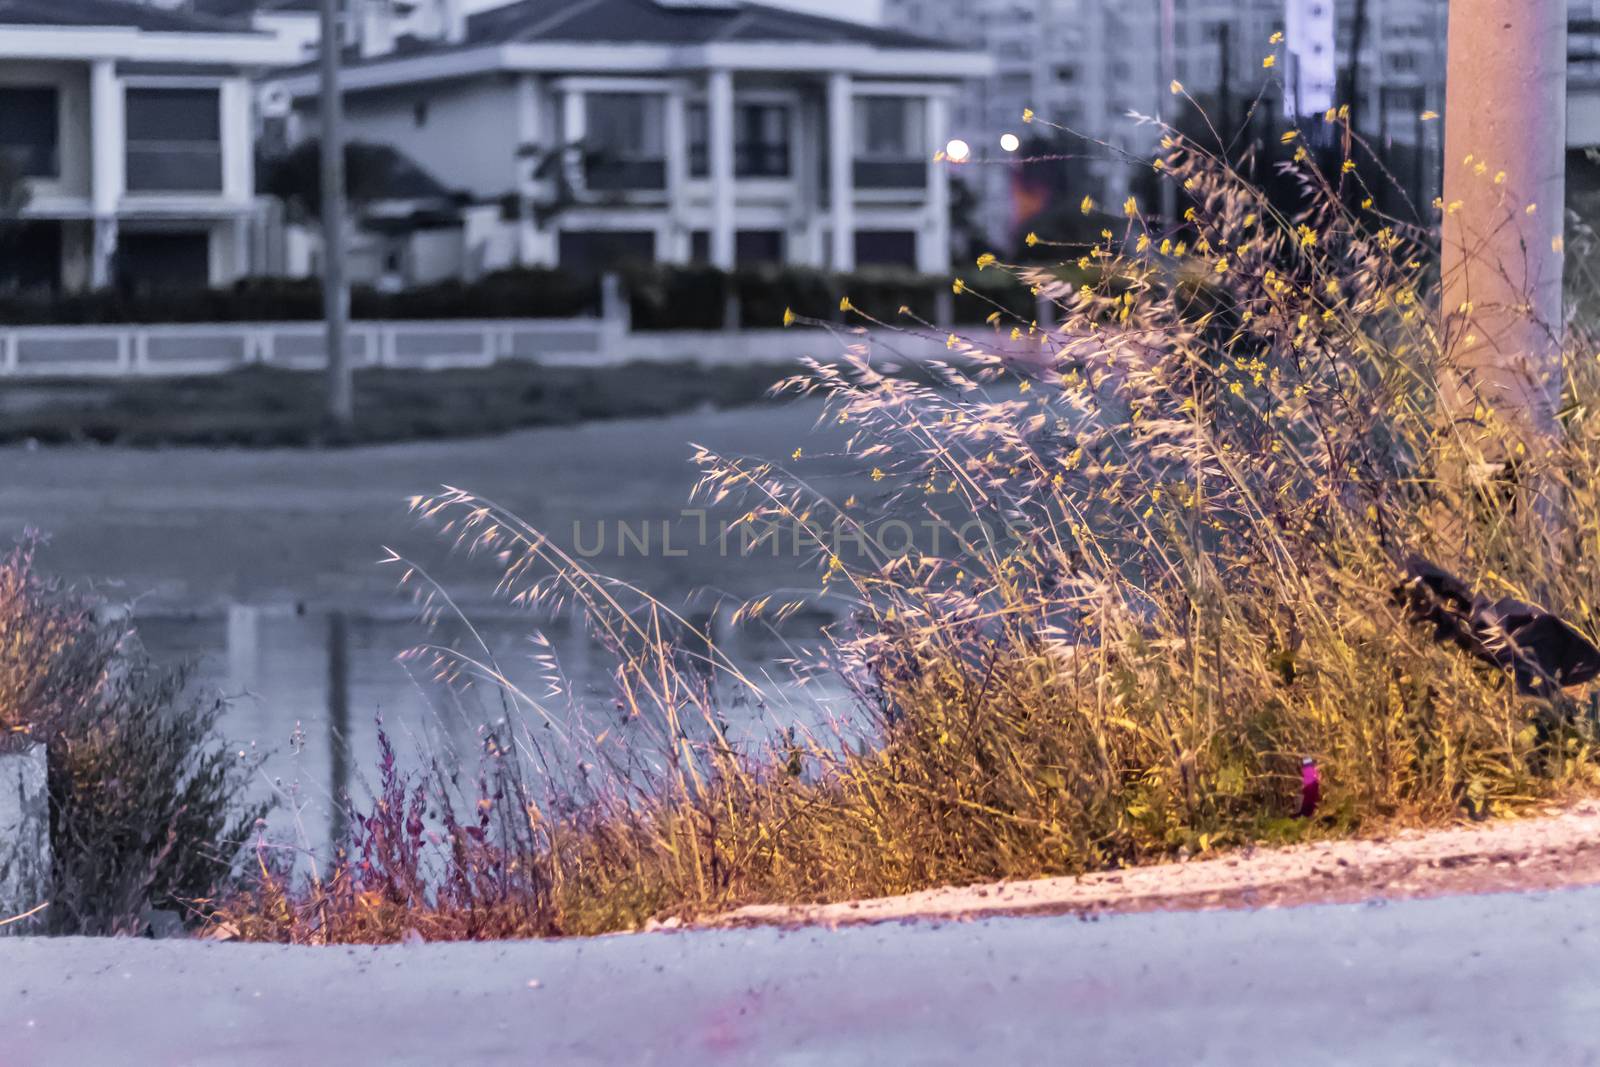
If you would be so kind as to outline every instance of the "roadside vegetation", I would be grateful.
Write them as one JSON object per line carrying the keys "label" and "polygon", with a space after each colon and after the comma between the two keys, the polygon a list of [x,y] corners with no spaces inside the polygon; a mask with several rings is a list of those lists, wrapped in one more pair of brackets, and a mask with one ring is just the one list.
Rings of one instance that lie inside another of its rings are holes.
{"label": "roadside vegetation", "polygon": [[[244,799],[253,764],[243,753],[227,751],[215,729],[222,702],[188,692],[182,672],[160,668],[145,654],[129,621],[100,598],[63,587],[34,570],[34,544],[26,541],[0,558],[0,752],[41,744],[47,751],[50,861],[48,905],[35,928],[62,934],[141,935],[154,924],[175,925],[200,919],[199,905],[229,880],[239,851],[256,833],[255,821],[266,812]],[[12,861],[7,844],[0,840],[0,860]]]}
{"label": "roadside vegetation", "polygon": [[[613,701],[581,701],[549,658],[547,691],[514,689],[483,648],[420,648],[417,662],[492,699],[479,774],[400,776],[389,758],[376,797],[358,805],[346,849],[308,875],[263,842],[255,883],[223,905],[218,920],[246,938],[310,943],[594,933],[757,902],[830,901],[963,883],[1105,869],[1243,845],[1503,813],[1599,785],[1592,712],[1564,697],[1539,700],[1410,620],[1396,592],[1411,554],[1443,562],[1485,591],[1544,605],[1591,637],[1600,632],[1600,371],[1591,337],[1570,335],[1559,442],[1523,448],[1489,403],[1447,404],[1452,352],[1437,328],[1438,259],[1428,227],[1378,213],[1362,171],[1293,151],[1274,180],[1297,190],[1291,204],[1263,193],[1245,161],[1224,161],[1174,133],[1159,163],[1183,189],[1184,225],[1156,233],[1137,199],[1090,246],[1058,249],[1090,282],[1071,286],[984,255],[971,274],[1010,271],[1045,289],[1061,324],[1049,358],[1008,362],[952,336],[968,363],[943,369],[939,385],[882,376],[861,354],[810,368],[785,388],[827,398],[830,418],[854,430],[848,452],[881,490],[877,499],[821,499],[804,481],[804,441],[784,463],[702,453],[699,495],[774,537],[800,530],[817,552],[822,596],[846,602],[851,622],[830,630],[825,654],[802,668],[842,681],[850,701],[802,727],[773,682],[744,675],[705,635],[642,592],[589,572],[496,503],[453,490],[415,505],[454,542],[499,562],[508,600],[538,610],[580,611],[615,658]],[[965,536],[960,551],[873,554],[873,519],[909,505]],[[1321,767],[1323,799],[1313,818],[1296,818],[1303,758]],[[794,608],[778,594],[741,607],[737,621],[756,626]],[[444,592],[406,568],[426,614],[449,609]],[[1360,139],[1336,125],[1337,153],[1353,157]],[[1039,327],[996,307],[1019,340]],[[907,316],[884,315],[902,329],[931,329]]]}

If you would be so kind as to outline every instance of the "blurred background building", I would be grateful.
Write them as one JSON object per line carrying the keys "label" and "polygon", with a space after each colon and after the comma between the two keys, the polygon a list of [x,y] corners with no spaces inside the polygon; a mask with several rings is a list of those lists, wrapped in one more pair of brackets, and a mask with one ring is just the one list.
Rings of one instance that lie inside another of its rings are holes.
{"label": "blurred background building", "polygon": [[[351,71],[350,138],[363,142],[360,271],[399,284],[519,262],[591,261],[603,245],[669,261],[780,262],[839,267],[882,261],[932,271],[978,247],[1010,248],[1042,215],[1090,196],[1103,205],[1154,192],[1148,166],[1159,118],[1191,133],[1218,131],[1225,146],[1295,121],[1316,141],[1324,109],[1340,102],[1386,172],[1386,208],[1431,204],[1439,184],[1448,0],[779,0],[783,9],[731,0],[345,0],[340,43]],[[39,260],[76,287],[110,278],[118,236],[149,234],[119,245],[130,259],[149,249],[183,250],[184,276],[223,282],[243,272],[313,271],[315,235],[280,225],[313,202],[314,170],[303,150],[313,136],[319,0],[11,0],[0,11],[42,33],[55,26],[121,26],[128,41],[174,31],[215,42],[266,39],[276,61],[233,66],[228,45],[195,45],[158,72],[129,55],[106,69],[124,89],[182,76],[227,83],[219,116],[202,104],[183,123],[226,144],[225,196],[187,202],[207,219],[205,247],[170,195],[71,205],[40,174],[27,216],[52,225],[28,231],[58,251]],[[1569,185],[1600,195],[1588,148],[1600,144],[1600,0],[1570,0]],[[18,53],[7,71],[14,150],[37,170],[46,144],[44,88]],[[558,51],[611,43],[644,58],[506,68],[500,47],[530,48],[547,41]],[[707,65],[683,49],[745,49],[730,111],[713,104]],[[61,89],[59,148],[68,171],[91,118],[70,86]],[[818,48],[852,56],[839,70],[853,79],[848,116],[832,109]],[[851,225],[866,237],[831,236],[833,184],[846,178],[854,191]],[[832,120],[849,118],[851,166],[828,171]],[[649,163],[587,175],[583,152]],[[953,137],[967,150],[962,167],[924,167]],[[482,69],[454,69],[441,56],[474,47]],[[752,59],[757,37],[788,43],[784,56]],[[712,145],[731,141],[732,176],[712,165]],[[106,141],[99,186],[116,186]],[[246,223],[246,179],[263,195]],[[241,159],[246,128],[254,133],[256,160]],[[156,229],[182,225],[186,237],[157,240]],[[89,63],[62,52],[49,63]],[[509,158],[486,160],[487,143]],[[143,137],[139,167],[155,144]]]}

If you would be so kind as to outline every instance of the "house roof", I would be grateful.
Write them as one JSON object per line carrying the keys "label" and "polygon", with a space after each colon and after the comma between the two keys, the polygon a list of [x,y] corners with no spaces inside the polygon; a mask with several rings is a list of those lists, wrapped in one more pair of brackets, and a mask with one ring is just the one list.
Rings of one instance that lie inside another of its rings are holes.
{"label": "house roof", "polygon": [[652,0],[521,0],[470,16],[467,28],[467,45],[560,42],[690,45],[723,42],[770,42],[802,44],[866,44],[884,48],[925,49],[935,48],[958,49],[963,46],[890,29],[770,7],[758,3],[736,2],[703,6],[664,6]]}
{"label": "house roof", "polygon": [[237,34],[249,31],[249,27],[237,21],[206,15],[164,9],[128,0],[0,0],[0,25],[91,27],[110,27],[157,33],[210,33]]}
{"label": "house roof", "polygon": [[[990,74],[993,60],[980,48],[856,22],[799,13],[745,0],[663,3],[652,0],[517,0],[469,16],[462,41],[447,42],[402,35],[391,52],[363,57],[355,47],[347,49],[341,81],[347,89],[360,92],[423,81],[478,76],[497,69],[556,71],[565,69],[634,74],[642,61],[659,73],[716,60],[737,65],[746,48],[757,51],[760,69],[775,70],[774,62],[792,62],[791,70],[820,71],[848,70],[875,77],[907,77],[953,81]],[[295,97],[310,98],[319,92],[314,61],[283,72],[285,88]]]}

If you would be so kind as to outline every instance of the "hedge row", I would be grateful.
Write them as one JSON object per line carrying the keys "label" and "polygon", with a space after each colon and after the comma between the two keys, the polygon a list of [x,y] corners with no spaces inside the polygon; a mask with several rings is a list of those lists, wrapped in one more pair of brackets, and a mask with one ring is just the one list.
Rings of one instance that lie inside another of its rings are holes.
{"label": "hedge row", "polygon": [[[635,330],[723,329],[730,309],[736,308],[739,324],[747,328],[778,327],[787,311],[818,319],[838,319],[843,297],[870,315],[895,322],[902,306],[927,321],[938,321],[941,294],[951,293],[950,278],[893,271],[866,271],[845,275],[795,268],[724,272],[705,267],[660,265],[623,271]],[[321,288],[315,280],[249,279],[230,288],[127,296],[112,291],[47,298],[0,296],[0,324],[83,324],[314,321],[321,317]],[[495,273],[473,283],[447,282],[390,294],[359,287],[351,294],[354,318],[402,320],[582,317],[600,313],[599,279],[551,269],[519,269]],[[965,293],[951,296],[948,307],[957,324],[974,325],[999,307],[1018,317],[1031,318],[1034,300],[1026,287],[999,269],[964,272]]]}
{"label": "hedge row", "polygon": [[[316,279],[246,279],[229,288],[188,291],[154,291],[131,297],[111,290],[46,298],[23,296],[0,297],[0,324],[89,324],[314,321],[322,317],[321,286]],[[598,314],[599,290],[595,279],[577,278],[556,270],[523,270],[493,274],[471,284],[447,282],[389,294],[358,286],[352,292],[352,314],[357,319],[557,318]]]}
{"label": "hedge row", "polygon": [[1032,318],[1035,301],[1027,287],[1002,271],[991,269],[964,277],[964,294],[953,295],[951,278],[884,270],[866,270],[847,275],[802,268],[751,269],[728,273],[707,267],[658,267],[625,273],[624,280],[629,293],[634,327],[639,330],[718,329],[724,326],[734,296],[740,325],[747,328],[777,327],[788,310],[801,317],[828,320],[844,318],[839,309],[844,298],[867,314],[888,322],[903,321],[900,308],[929,323],[939,321],[941,295],[950,294],[948,309],[955,323],[967,325],[981,322],[998,307],[1017,317]]}

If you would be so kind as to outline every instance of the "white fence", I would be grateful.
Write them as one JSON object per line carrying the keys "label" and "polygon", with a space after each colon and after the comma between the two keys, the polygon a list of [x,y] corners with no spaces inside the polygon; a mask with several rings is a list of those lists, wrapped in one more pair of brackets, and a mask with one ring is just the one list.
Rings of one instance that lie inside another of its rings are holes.
{"label": "white fence", "polygon": [[[306,370],[326,365],[324,326],[316,322],[224,323],[172,325],[32,326],[0,329],[0,375],[63,377],[207,374],[254,365]],[[616,323],[601,319],[525,320],[356,322],[349,330],[350,355],[355,366],[435,369],[489,365],[503,359],[580,361],[596,359],[614,345],[621,330]]]}
{"label": "white fence", "polygon": [[[432,370],[484,366],[506,359],[554,364],[615,365],[632,361],[692,360],[707,364],[790,362],[807,357],[837,359],[846,344],[869,341],[877,351],[907,359],[945,358],[949,355],[942,340],[883,331],[864,334],[803,329],[636,332],[614,318],[581,319],[471,320],[355,322],[350,326],[349,343],[354,366]],[[300,370],[320,369],[326,362],[325,334],[319,322],[0,327],[0,377],[97,377],[187,375],[218,373],[254,365]]]}

